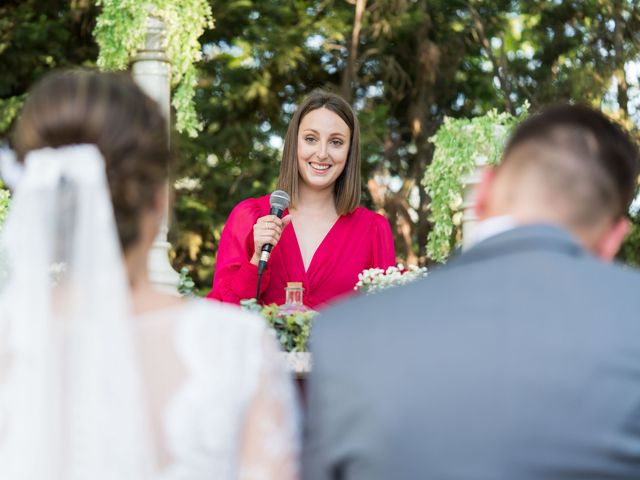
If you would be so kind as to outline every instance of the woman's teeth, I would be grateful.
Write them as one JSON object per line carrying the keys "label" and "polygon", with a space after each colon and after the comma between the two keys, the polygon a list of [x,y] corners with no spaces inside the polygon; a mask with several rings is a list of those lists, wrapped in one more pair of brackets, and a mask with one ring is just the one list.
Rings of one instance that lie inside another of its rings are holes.
{"label": "woman's teeth", "polygon": [[310,165],[313,169],[321,171],[325,171],[329,169],[332,166],[329,164],[322,164],[311,162],[310,161]]}

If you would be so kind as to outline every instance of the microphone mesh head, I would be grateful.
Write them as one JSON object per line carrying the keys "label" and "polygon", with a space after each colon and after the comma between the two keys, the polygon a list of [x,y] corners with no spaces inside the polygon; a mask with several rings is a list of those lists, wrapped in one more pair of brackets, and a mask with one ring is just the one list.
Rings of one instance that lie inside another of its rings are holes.
{"label": "microphone mesh head", "polygon": [[289,195],[284,191],[280,190],[276,190],[271,194],[270,199],[270,207],[276,207],[282,210],[287,209],[289,205],[290,199]]}

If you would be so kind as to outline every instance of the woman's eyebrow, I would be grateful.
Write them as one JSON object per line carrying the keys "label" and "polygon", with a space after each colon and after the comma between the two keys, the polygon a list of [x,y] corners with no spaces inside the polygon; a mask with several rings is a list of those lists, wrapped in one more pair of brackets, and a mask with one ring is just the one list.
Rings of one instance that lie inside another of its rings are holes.
{"label": "woman's eyebrow", "polygon": [[[318,134],[319,136],[319,132],[317,130],[310,128],[306,128],[302,130],[302,133],[310,132],[311,133]],[[347,136],[340,132],[333,132],[328,135],[330,136],[338,136],[346,138],[346,137]]]}

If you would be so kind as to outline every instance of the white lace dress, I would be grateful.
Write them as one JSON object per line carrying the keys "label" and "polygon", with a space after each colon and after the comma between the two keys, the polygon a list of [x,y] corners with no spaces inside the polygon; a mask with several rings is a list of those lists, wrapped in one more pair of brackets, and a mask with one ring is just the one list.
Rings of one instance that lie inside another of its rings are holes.
{"label": "white lace dress", "polygon": [[296,410],[292,384],[281,364],[278,349],[263,320],[229,306],[201,300],[161,309],[132,320],[129,284],[122,258],[106,175],[105,161],[95,145],[81,145],[30,152],[25,161],[25,174],[14,194],[11,211],[0,233],[0,480],[157,480],[294,479],[297,474]]}
{"label": "white lace dress", "polygon": [[202,300],[195,300],[176,307],[142,315],[137,318],[137,337],[152,428],[157,480],[297,479],[298,439],[297,404],[291,379],[286,371],[274,338],[263,320],[237,308]]}

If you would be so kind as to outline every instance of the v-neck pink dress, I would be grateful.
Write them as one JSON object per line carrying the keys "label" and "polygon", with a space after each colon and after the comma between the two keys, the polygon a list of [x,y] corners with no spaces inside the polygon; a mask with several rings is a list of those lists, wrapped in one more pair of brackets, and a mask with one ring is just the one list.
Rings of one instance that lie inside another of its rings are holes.
{"label": "v-neck pink dress", "polygon": [[[293,225],[285,227],[279,242],[272,251],[268,265],[261,281],[261,304],[283,304],[285,300],[285,289],[287,282],[302,282],[304,289],[304,304],[311,308],[320,309],[329,303],[354,292],[354,287],[362,270],[370,268],[386,268],[396,263],[393,239],[389,223],[384,216],[359,206],[354,212],[339,217],[317,249],[306,272]],[[231,213],[224,227],[218,248],[217,261],[212,290],[206,297],[226,302],[239,304],[240,300],[255,297],[257,285],[257,267],[249,262],[254,252],[253,227],[258,218],[270,214],[269,195],[256,199],[252,198],[239,203]]]}

